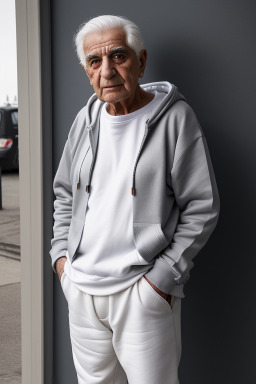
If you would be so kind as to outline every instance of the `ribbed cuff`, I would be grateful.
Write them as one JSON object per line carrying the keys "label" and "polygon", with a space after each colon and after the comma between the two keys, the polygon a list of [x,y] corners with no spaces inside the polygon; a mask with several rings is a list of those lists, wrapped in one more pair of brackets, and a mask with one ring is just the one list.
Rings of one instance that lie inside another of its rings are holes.
{"label": "ribbed cuff", "polygon": [[169,268],[166,262],[159,260],[161,259],[156,259],[156,260],[152,269],[144,275],[154,284],[154,285],[162,291],[166,293],[171,294],[173,290],[173,288],[178,284],[175,280],[176,276],[172,271],[170,267]]}
{"label": "ribbed cuff", "polygon": [[52,268],[55,273],[57,273],[56,268],[56,262],[59,258],[64,257],[66,257],[67,247],[66,249],[67,242],[65,241],[59,241],[57,242],[56,242],[52,249],[51,249],[49,253],[50,253],[52,260]]}

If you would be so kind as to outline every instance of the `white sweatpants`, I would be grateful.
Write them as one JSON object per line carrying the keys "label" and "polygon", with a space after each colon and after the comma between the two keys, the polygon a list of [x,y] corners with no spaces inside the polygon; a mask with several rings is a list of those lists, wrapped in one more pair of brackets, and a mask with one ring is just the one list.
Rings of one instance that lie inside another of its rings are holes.
{"label": "white sweatpants", "polygon": [[61,285],[69,306],[69,322],[71,343],[74,363],[77,374],[79,384],[179,384],[178,375],[178,367],[181,355],[181,298],[175,297],[172,306],[153,289],[143,276],[135,284],[115,294],[104,296],[91,295],[83,292],[76,287],[64,272],[61,278]]}

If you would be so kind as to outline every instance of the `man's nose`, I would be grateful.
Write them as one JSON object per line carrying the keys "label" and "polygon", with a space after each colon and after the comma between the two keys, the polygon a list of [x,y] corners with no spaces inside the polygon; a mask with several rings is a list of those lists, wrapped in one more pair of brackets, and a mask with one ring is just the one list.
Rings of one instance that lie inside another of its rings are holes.
{"label": "man's nose", "polygon": [[106,57],[104,57],[102,61],[101,70],[101,77],[102,77],[106,79],[110,79],[116,74],[116,70],[114,66],[114,64],[110,58]]}

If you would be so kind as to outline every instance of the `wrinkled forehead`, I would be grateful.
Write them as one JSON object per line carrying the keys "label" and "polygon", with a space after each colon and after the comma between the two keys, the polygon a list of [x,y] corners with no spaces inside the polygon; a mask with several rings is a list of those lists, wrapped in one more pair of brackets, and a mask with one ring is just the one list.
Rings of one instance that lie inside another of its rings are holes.
{"label": "wrinkled forehead", "polygon": [[84,49],[85,55],[90,54],[107,54],[110,50],[119,46],[126,47],[124,48],[129,48],[126,43],[126,35],[122,28],[114,28],[110,29],[106,29],[98,32],[93,32],[87,35],[84,41]]}

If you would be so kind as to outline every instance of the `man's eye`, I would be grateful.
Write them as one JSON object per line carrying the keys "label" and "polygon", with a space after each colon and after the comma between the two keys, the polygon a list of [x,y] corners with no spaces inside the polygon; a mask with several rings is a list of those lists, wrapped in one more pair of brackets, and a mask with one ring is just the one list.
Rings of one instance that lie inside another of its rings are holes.
{"label": "man's eye", "polygon": [[98,59],[94,59],[96,60],[92,60],[90,63],[91,66],[94,66],[98,64],[100,60]]}
{"label": "man's eye", "polygon": [[117,53],[118,54],[114,54],[112,57],[113,60],[117,62],[120,62],[125,60],[125,55]]}

